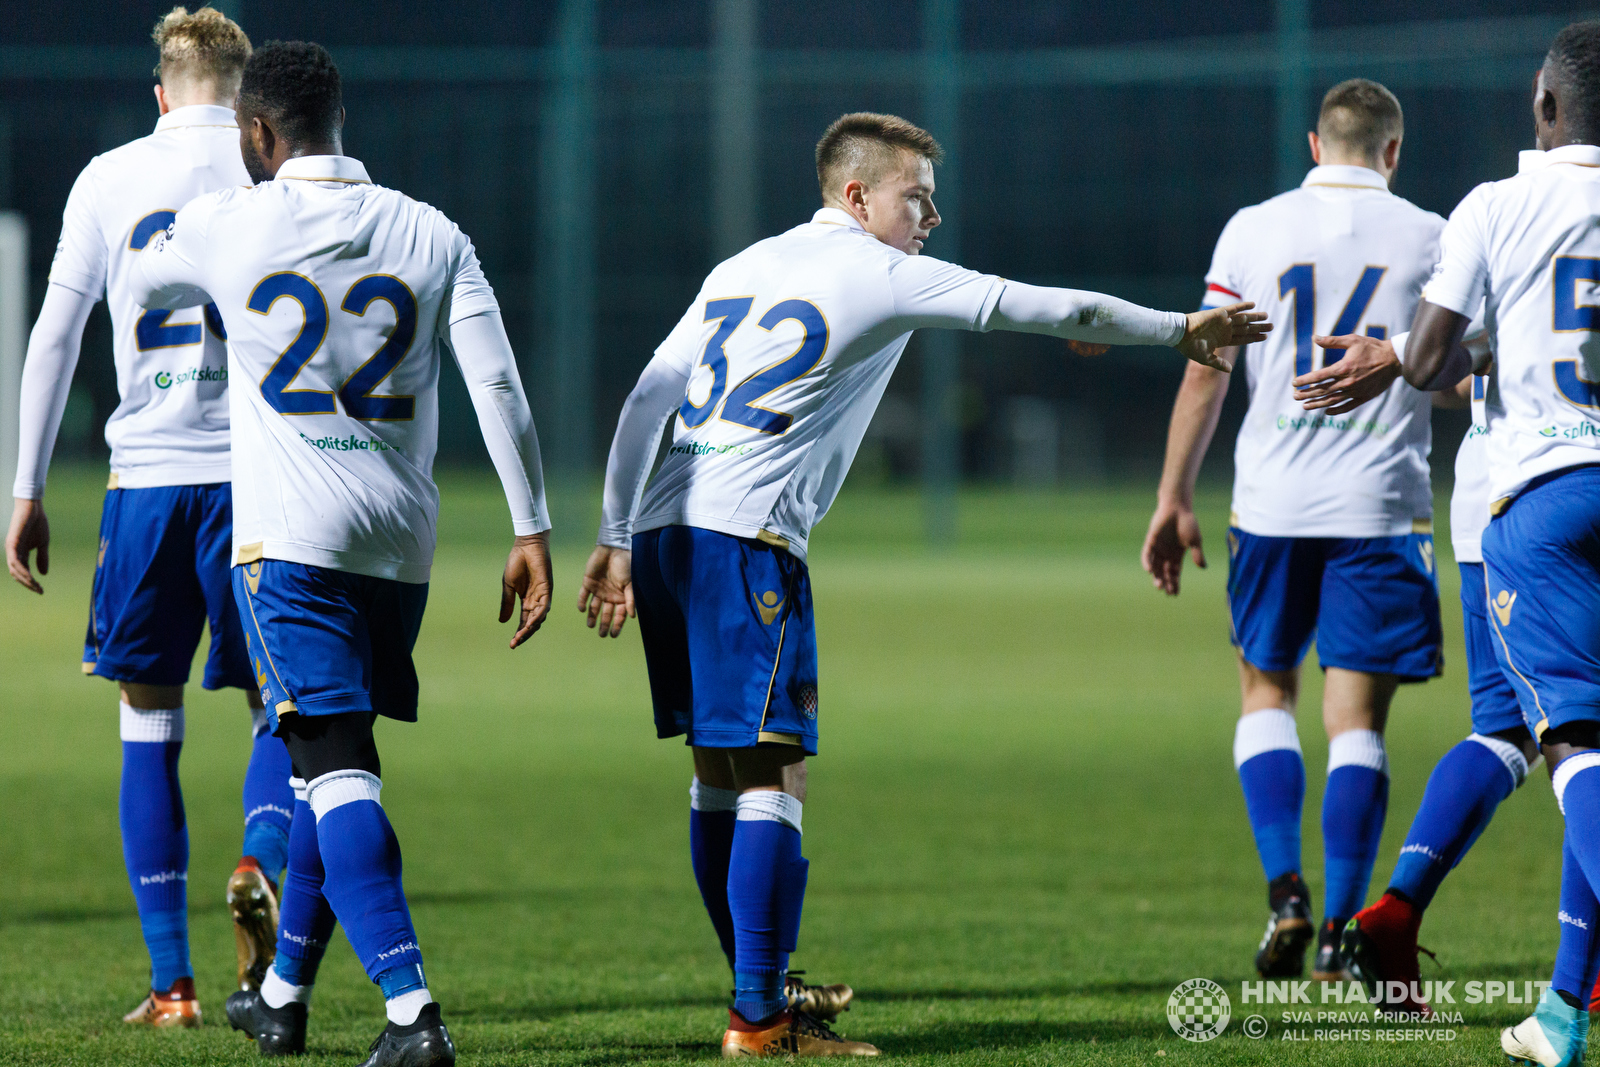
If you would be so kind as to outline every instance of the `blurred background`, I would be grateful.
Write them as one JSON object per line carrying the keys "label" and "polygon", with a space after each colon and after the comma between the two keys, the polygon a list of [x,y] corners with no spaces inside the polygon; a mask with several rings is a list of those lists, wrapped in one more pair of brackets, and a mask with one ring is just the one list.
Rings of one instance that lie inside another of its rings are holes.
{"label": "blurred background", "polygon": [[[1027,282],[1097,289],[1168,309],[1196,307],[1214,240],[1232,212],[1298,184],[1310,162],[1305,139],[1324,89],[1349,75],[1383,80],[1403,101],[1407,135],[1395,192],[1444,215],[1474,184],[1513,173],[1518,149],[1531,146],[1530,81],[1554,32],[1581,14],[1549,0],[1245,0],[1224,6],[1198,0],[804,0],[510,0],[500,3],[236,0],[219,3],[255,40],[309,38],[329,46],[344,73],[347,147],[379,181],[442,208],[471,236],[499,295],[539,422],[547,468],[558,484],[589,487],[601,469],[617,414],[638,373],[719,258],[807,219],[818,204],[811,151],[825,125],[846,110],[890,110],[928,127],[948,149],[936,199],[945,218],[927,253]],[[920,489],[922,535],[935,544],[955,538],[954,488],[963,481],[1037,489],[1155,481],[1180,364],[1168,350],[1124,349],[1087,360],[1042,337],[949,335],[915,337],[857,460],[853,483]],[[0,48],[0,207],[21,213],[30,229],[29,324],[40,302],[69,186],[91,156],[149,132],[155,120],[150,29],[169,2],[40,5],[5,0]],[[103,460],[102,424],[118,402],[103,304],[91,321],[56,455],[62,462]],[[440,463],[488,463],[458,375],[444,375]],[[1235,387],[1205,478],[1231,478],[1231,433],[1247,398]],[[1464,418],[1437,415],[1436,466],[1446,473]]]}

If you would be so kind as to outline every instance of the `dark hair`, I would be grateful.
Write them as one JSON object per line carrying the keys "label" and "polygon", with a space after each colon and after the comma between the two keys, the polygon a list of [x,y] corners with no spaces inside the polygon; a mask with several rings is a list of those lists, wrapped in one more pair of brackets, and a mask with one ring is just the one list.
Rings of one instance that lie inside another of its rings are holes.
{"label": "dark hair", "polygon": [[822,195],[826,199],[835,194],[852,177],[859,178],[871,186],[894,168],[903,152],[909,152],[937,163],[943,160],[943,149],[928,132],[898,116],[860,111],[844,115],[830,125],[816,146],[816,168]]}
{"label": "dark hair", "polygon": [[271,41],[254,53],[245,66],[239,92],[240,112],[247,115],[258,114],[270,119],[283,137],[292,142],[328,141],[332,139],[340,124],[342,97],[339,71],[327,50],[318,44],[300,41]]}
{"label": "dark hair", "polygon": [[1600,132],[1600,21],[1585,21],[1569,25],[1558,33],[1546,57],[1547,80],[1551,81],[1559,99],[1559,106],[1567,112],[1567,133],[1590,141]]}
{"label": "dark hair", "polygon": [[1340,83],[1328,90],[1323,99],[1318,121],[1318,137],[1360,153],[1367,159],[1376,160],[1389,142],[1403,135],[1403,115],[1400,103],[1390,90],[1378,83],[1367,79],[1355,78]]}

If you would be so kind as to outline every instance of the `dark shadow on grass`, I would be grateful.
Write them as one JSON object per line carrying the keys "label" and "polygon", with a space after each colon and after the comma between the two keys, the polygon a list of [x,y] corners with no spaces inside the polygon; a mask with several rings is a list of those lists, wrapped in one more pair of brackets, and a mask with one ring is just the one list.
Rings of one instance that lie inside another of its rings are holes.
{"label": "dark shadow on grass", "polygon": [[1088,1045],[1097,1040],[1122,1041],[1133,1038],[1153,1039],[1172,1036],[1164,1016],[1146,1021],[1133,1020],[1066,1022],[995,1021],[991,1022],[934,1022],[910,1032],[879,1035],[850,1033],[851,1037],[874,1041],[887,1055],[941,1054],[989,1049],[1021,1048],[1054,1043]]}

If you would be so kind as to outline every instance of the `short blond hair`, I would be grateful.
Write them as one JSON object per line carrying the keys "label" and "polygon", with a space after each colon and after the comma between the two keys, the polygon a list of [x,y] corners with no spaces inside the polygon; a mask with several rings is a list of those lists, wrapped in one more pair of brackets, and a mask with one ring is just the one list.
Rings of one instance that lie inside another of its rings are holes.
{"label": "short blond hair", "polygon": [[1403,136],[1403,113],[1398,99],[1383,85],[1367,79],[1355,78],[1337,84],[1325,93],[1320,110],[1317,130],[1319,138],[1358,153],[1369,160],[1376,160],[1390,141]]}
{"label": "short blond hair", "polygon": [[191,13],[184,6],[178,6],[159,19],[152,33],[152,38],[161,53],[154,73],[165,84],[178,81],[237,83],[252,52],[250,40],[238,24],[213,7],[203,7]]}
{"label": "short blond hair", "polygon": [[856,178],[871,187],[899,167],[906,152],[938,164],[943,158],[943,149],[928,132],[898,116],[867,112],[845,114],[830,125],[816,146],[816,165],[819,184],[824,200],[835,198],[849,179]]}

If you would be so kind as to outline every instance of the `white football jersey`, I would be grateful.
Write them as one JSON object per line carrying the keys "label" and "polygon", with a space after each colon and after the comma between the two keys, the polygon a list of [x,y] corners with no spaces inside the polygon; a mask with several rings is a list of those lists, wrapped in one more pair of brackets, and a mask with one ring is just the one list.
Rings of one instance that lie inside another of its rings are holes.
{"label": "white football jersey", "polygon": [[228,326],[233,431],[235,564],[265,557],[415,583],[427,582],[435,543],[438,493],[430,475],[437,442],[437,390],[442,339],[453,322],[499,309],[468,238],[438,210],[371,182],[360,162],[346,156],[312,156],[288,160],[273,180],[200,198],[179,212],[170,233],[152,243],[140,259],[138,284],[151,304],[180,301],[198,291],[215,302]]}
{"label": "white football jersey", "polygon": [[105,427],[115,485],[125,488],[215,483],[230,480],[227,368],[222,319],[197,307],[171,311],[142,309],[128,292],[128,268],[153,236],[166,230],[178,210],[197,196],[225,188],[250,185],[239,151],[239,130],[231,108],[197,104],[161,115],[153,133],[94,158],[78,177],[69,196],[49,281],[97,299],[104,292],[113,324],[113,349],[120,402]]}
{"label": "white football jersey", "polygon": [[1600,147],[1574,144],[1544,153],[1545,165],[1473,189],[1452,214],[1441,241],[1441,259],[1422,296],[1431,303],[1465,315],[1483,299],[1484,316],[1494,354],[1501,413],[1491,412],[1485,444],[1488,462],[1490,510],[1495,514],[1536,477],[1576,465],[1600,463],[1600,352],[1593,341],[1600,330]]}
{"label": "white football jersey", "polygon": [[1472,378],[1471,407],[1472,423],[1458,450],[1455,462],[1455,478],[1451,503],[1451,540],[1457,563],[1482,563],[1481,536],[1490,519],[1489,477],[1485,439],[1489,431],[1489,406],[1499,407],[1498,391],[1493,373]]}
{"label": "white football jersey", "polygon": [[1247,349],[1244,362],[1251,402],[1236,444],[1232,523],[1253,534],[1289,537],[1374,537],[1402,535],[1427,528],[1433,514],[1427,455],[1431,447],[1430,396],[1398,380],[1383,397],[1349,414],[1331,417],[1305,410],[1293,397],[1292,379],[1324,365],[1325,351],[1312,343],[1312,336],[1359,333],[1382,338],[1408,329],[1423,285],[1435,261],[1444,220],[1389,192],[1382,176],[1364,167],[1323,165],[1311,169],[1301,187],[1236,213],[1220,235],[1207,281],[1206,308],[1248,299],[1269,313],[1275,332]]}

